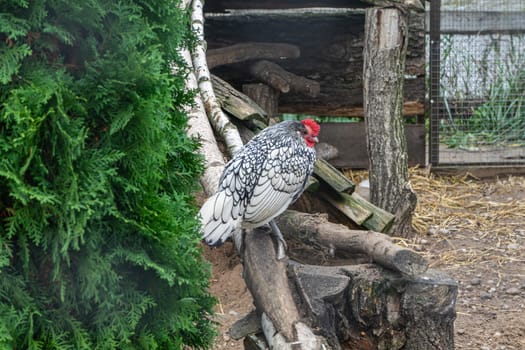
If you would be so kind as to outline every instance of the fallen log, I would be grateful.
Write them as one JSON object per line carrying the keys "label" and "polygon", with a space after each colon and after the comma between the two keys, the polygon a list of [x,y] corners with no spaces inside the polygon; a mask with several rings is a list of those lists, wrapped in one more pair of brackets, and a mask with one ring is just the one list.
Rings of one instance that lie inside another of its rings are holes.
{"label": "fallen log", "polygon": [[424,273],[428,267],[428,262],[420,255],[409,249],[403,248],[395,244],[388,235],[373,231],[359,230],[352,230],[343,225],[333,223],[328,221],[326,215],[320,214],[309,214],[288,210],[276,219],[276,223],[281,229],[285,238],[297,240],[307,245],[320,246],[330,249],[332,254],[346,256],[350,253],[359,253],[366,254],[374,262],[384,267],[411,277]]}
{"label": "fallen log", "polygon": [[261,60],[250,66],[250,74],[272,87],[273,87],[283,93],[294,92],[306,95],[312,97],[317,97],[320,92],[320,86],[318,82],[294,74],[287,71],[278,65],[272,62],[264,60]]}
{"label": "fallen log", "polygon": [[290,44],[282,43],[246,42],[220,48],[208,50],[206,55],[209,69],[223,65],[252,60],[268,59],[279,60],[290,58],[296,58],[300,57],[300,50],[298,46]]}
{"label": "fallen log", "polygon": [[292,349],[293,344],[296,349],[307,350],[321,350],[324,342],[316,337],[310,329],[303,323],[289,285],[286,271],[287,267],[285,260],[277,260],[274,245],[268,231],[260,228],[246,232],[241,251],[243,263],[243,275],[253,297],[257,309],[262,316],[262,327],[265,332],[265,337],[272,349]]}

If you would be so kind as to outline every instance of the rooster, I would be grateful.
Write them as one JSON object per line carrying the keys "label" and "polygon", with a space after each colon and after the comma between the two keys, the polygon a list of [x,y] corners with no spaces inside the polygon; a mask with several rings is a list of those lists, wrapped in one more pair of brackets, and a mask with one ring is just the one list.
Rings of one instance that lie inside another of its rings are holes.
{"label": "rooster", "polygon": [[282,235],[273,219],[282,213],[301,195],[309,178],[313,171],[316,158],[314,146],[318,141],[320,126],[310,118],[302,121],[284,121],[263,130],[245,145],[227,164],[220,179],[218,191],[206,201],[200,210],[203,240],[210,246],[219,246],[236,231],[240,229],[259,227],[269,223],[278,240],[278,259],[282,259],[285,255],[286,244]]}

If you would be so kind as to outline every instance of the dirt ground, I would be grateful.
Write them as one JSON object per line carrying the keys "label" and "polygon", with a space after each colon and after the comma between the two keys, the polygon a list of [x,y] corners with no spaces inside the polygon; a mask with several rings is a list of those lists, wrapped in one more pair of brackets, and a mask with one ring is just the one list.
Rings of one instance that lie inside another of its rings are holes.
{"label": "dirt ground", "polygon": [[[412,240],[396,239],[398,244],[409,247],[419,252],[429,261],[432,268],[443,270],[459,282],[459,292],[456,306],[455,337],[456,349],[489,350],[518,350],[525,348],[525,177],[509,177],[496,179],[482,180],[470,176],[458,177],[449,176],[439,177],[422,170],[411,170],[411,181],[419,201],[413,221],[417,233]],[[241,277],[242,267],[235,251],[229,242],[222,247],[213,249],[205,248],[204,255],[214,268],[210,291],[220,300],[216,309],[220,335],[215,340],[214,349],[243,350],[242,341],[236,341],[230,338],[228,329],[237,320],[253,309],[252,298]],[[356,173],[348,175],[356,182],[365,177],[367,173]]]}

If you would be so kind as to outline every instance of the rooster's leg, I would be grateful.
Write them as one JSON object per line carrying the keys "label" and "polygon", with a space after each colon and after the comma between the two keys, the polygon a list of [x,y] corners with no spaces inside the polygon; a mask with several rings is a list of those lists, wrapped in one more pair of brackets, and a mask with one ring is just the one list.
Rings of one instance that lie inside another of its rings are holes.
{"label": "rooster's leg", "polygon": [[273,232],[277,239],[277,260],[281,260],[285,258],[286,256],[287,245],[281,232],[274,220],[270,220],[269,224]]}

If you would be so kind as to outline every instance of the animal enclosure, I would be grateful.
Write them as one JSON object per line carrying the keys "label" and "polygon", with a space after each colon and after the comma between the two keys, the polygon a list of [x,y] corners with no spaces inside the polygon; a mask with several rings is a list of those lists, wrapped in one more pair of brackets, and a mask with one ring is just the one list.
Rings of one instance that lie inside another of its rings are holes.
{"label": "animal enclosure", "polygon": [[[280,93],[274,98],[279,101],[274,107],[276,114],[293,114],[328,117],[332,116],[360,122],[324,123],[319,140],[330,143],[341,151],[337,158],[330,160],[335,166],[349,168],[368,168],[368,158],[366,146],[363,99],[363,63],[365,3],[353,0],[311,1],[279,1],[245,2],[219,0],[205,2],[205,28],[208,52],[218,53],[208,58],[212,73],[225,80],[235,88],[254,97],[247,91],[260,81],[257,72],[269,70],[252,64],[258,57],[251,61],[233,62],[243,53],[241,49],[229,56],[225,48],[240,44],[245,45],[244,54],[249,49],[264,53],[268,46],[282,50],[282,56],[273,61],[286,71],[308,79],[318,86],[314,90],[297,87]],[[423,121],[425,110],[425,44],[424,13],[411,11],[409,18],[409,36],[404,85],[403,114],[416,123],[406,124],[409,165],[425,164],[425,129]],[[215,66],[215,61],[220,60],[231,62],[226,65]],[[296,51],[288,50],[289,46],[295,47]]]}
{"label": "animal enclosure", "polygon": [[430,127],[429,162],[435,166],[468,165],[525,165],[525,0],[483,1],[459,0],[431,1],[431,10],[427,26],[430,30],[429,52],[430,74]]}

